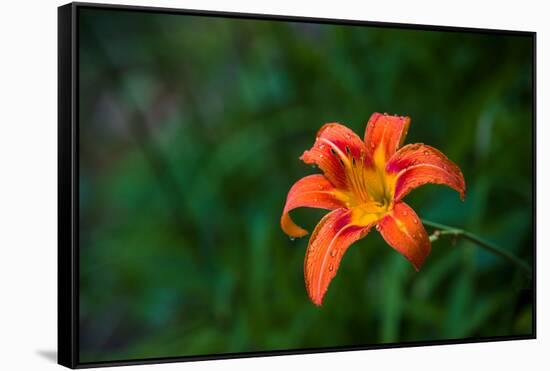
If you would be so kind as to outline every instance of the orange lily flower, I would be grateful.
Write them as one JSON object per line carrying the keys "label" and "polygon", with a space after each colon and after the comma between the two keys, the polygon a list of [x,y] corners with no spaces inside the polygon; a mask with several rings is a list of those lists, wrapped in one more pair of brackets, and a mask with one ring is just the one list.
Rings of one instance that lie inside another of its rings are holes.
{"label": "orange lily flower", "polygon": [[311,149],[304,152],[300,159],[307,164],[316,165],[325,173],[306,176],[295,183],[289,191],[281,219],[281,226],[284,232],[292,238],[305,236],[308,232],[294,223],[288,212],[299,207],[309,207],[333,210],[320,220],[310,238],[304,262],[305,285],[311,301],[316,305],[320,305],[331,281],[335,276],[343,255],[351,244],[367,235],[374,225],[387,243],[411,262],[417,272],[423,264],[431,249],[429,237],[417,214],[402,200],[411,190],[426,183],[443,184],[455,189],[463,200],[465,192],[465,180],[459,167],[433,147],[420,143],[401,146],[409,128],[410,117],[374,113],[368,121],[363,142],[351,129],[337,123],[324,124],[318,132],[315,143]]}

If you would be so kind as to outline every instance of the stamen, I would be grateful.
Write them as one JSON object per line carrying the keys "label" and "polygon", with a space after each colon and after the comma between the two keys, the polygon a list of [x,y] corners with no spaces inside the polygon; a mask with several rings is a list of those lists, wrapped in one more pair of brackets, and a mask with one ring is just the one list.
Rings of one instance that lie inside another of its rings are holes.
{"label": "stamen", "polygon": [[332,153],[337,154],[344,163],[349,164],[349,160],[348,159],[345,155],[334,143],[329,140],[325,138],[320,138],[320,140],[327,144],[331,147],[331,152],[334,152]]}
{"label": "stamen", "polygon": [[363,189],[365,193],[369,194],[368,180],[366,178],[365,170],[365,166],[364,162],[365,156],[364,152],[361,151],[360,160],[360,165],[359,167],[360,171],[360,185],[362,189]]}
{"label": "stamen", "polygon": [[[364,202],[371,201],[372,197],[367,186],[366,181],[364,162],[363,163],[364,158],[364,154],[365,153],[361,152],[361,162],[357,168],[356,166],[353,170],[354,175],[356,179],[356,184],[357,192],[362,200]],[[352,158],[353,163],[355,166],[355,158]]]}

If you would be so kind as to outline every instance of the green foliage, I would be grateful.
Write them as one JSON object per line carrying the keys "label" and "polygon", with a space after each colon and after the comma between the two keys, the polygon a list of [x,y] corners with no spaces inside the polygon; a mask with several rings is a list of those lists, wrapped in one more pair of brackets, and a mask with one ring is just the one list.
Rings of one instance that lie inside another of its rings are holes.
{"label": "green foliage", "polygon": [[[362,135],[367,118],[375,111],[410,115],[412,122],[407,142],[425,142],[443,151],[464,170],[468,190],[465,203],[450,189],[430,185],[415,191],[406,199],[423,218],[458,226],[481,235],[531,263],[533,243],[531,41],[527,37],[244,20],[93,10],[80,11],[80,329],[81,361],[92,361],[350,345],[527,334],[532,331],[532,285],[509,263],[463,241],[438,240],[419,274],[374,232],[350,247],[320,309],[309,303],[303,281],[303,260],[308,238],[290,241],[279,228],[279,219],[289,187],[302,176],[315,172],[297,159],[311,144],[322,123],[340,121]],[[293,212],[297,221],[311,230],[324,212],[310,209]]]}

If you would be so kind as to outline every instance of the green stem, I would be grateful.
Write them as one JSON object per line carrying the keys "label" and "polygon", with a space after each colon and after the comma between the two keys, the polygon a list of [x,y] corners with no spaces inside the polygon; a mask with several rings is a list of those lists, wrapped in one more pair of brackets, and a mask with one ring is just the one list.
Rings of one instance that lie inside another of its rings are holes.
{"label": "green stem", "polygon": [[532,275],[532,270],[530,266],[522,260],[509,252],[491,242],[488,241],[472,233],[466,231],[462,229],[422,219],[424,225],[435,229],[434,233],[430,236],[430,241],[435,241],[442,235],[451,235],[458,238],[459,237],[463,238],[487,250],[496,255],[499,255],[515,265],[526,273],[531,279]]}

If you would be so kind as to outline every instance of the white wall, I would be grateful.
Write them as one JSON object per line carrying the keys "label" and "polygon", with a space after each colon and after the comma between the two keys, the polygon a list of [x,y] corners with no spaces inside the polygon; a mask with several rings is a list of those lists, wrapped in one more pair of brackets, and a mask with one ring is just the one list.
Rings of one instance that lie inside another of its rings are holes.
{"label": "white wall", "polygon": [[[60,369],[51,359],[56,349],[56,179],[57,143],[56,128],[57,6],[64,3],[53,0],[11,1],[2,2],[0,29],[0,88],[2,92],[0,110],[0,330],[0,370],[39,370]],[[548,165],[544,166],[550,159],[550,130],[548,126],[548,98],[550,55],[550,33],[543,0],[503,1],[402,1],[386,0],[373,2],[345,0],[306,3],[293,0],[252,1],[236,0],[166,1],[120,1],[127,4],[293,15],[443,25],[538,31],[538,154],[538,311],[538,340],[366,351],[145,366],[133,366],[125,369],[198,370],[240,369],[244,370],[321,369],[372,370],[414,369],[433,370],[496,369],[503,370],[542,369],[542,360],[548,361],[550,349],[548,318],[548,251],[550,239],[544,232],[550,230],[550,221],[545,212],[550,205],[549,197],[544,191],[550,188]]]}

